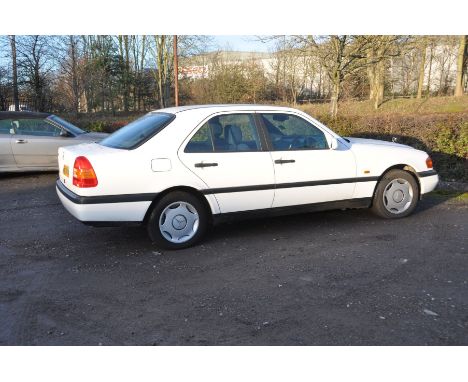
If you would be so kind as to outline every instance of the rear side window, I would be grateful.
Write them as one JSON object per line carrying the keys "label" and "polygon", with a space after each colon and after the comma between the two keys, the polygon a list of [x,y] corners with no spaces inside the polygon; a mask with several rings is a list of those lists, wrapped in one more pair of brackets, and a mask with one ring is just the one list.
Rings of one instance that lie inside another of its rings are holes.
{"label": "rear side window", "polygon": [[211,130],[208,124],[204,124],[197,132],[192,138],[185,148],[185,152],[190,153],[200,153],[213,152],[213,146],[212,139]]}
{"label": "rear side window", "polygon": [[192,138],[185,148],[185,152],[189,153],[212,152],[226,152],[261,151],[261,144],[252,114],[228,114],[219,116],[212,118],[202,126]]}
{"label": "rear side window", "polygon": [[121,128],[99,143],[104,146],[121,149],[133,149],[141,145],[154,136],[175,119],[175,115],[167,113],[150,113]]}

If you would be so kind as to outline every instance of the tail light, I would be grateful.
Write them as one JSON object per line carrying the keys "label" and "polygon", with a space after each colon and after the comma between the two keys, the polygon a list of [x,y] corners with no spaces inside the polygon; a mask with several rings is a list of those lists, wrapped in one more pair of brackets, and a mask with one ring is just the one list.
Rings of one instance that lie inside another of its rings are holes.
{"label": "tail light", "polygon": [[73,170],[73,185],[81,188],[94,187],[98,186],[98,180],[96,176],[95,172],[91,164],[87,158],[83,156],[80,156],[75,159]]}
{"label": "tail light", "polygon": [[429,156],[426,160],[426,164],[427,168],[432,169],[433,167],[433,162],[431,158]]}

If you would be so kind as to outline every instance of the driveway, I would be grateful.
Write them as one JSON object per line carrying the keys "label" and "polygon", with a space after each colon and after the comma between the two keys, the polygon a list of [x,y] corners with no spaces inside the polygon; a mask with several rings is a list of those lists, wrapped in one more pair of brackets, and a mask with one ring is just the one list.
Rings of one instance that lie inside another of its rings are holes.
{"label": "driveway", "polygon": [[143,228],[94,228],[83,225],[65,211],[54,192],[55,173],[0,176],[0,345],[358,345],[468,345],[468,203],[453,197],[431,195],[424,199],[412,216],[399,220],[381,220],[366,210],[336,211],[226,224],[215,227],[204,243],[196,247],[175,252],[161,251],[150,243]]}

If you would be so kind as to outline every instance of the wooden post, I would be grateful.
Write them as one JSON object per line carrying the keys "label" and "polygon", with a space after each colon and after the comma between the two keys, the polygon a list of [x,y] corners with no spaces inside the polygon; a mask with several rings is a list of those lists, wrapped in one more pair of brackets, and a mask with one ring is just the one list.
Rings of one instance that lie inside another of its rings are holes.
{"label": "wooden post", "polygon": [[179,106],[179,99],[178,78],[178,64],[177,43],[177,35],[174,35],[173,41],[173,45],[174,65],[174,78],[175,96],[174,94],[175,102],[175,107]]}

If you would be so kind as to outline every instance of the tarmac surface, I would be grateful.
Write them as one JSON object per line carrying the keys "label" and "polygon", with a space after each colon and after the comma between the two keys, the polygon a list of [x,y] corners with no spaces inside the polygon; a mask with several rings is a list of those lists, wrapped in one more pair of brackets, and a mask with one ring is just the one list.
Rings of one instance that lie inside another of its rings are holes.
{"label": "tarmac surface", "polygon": [[436,195],[424,197],[413,215],[400,220],[385,220],[374,217],[368,210],[333,211],[268,219],[235,222],[214,227],[204,242],[193,248],[177,251],[162,251],[150,243],[144,228],[96,228],[85,226],[73,218],[61,205],[55,192],[56,174],[4,175],[0,177],[0,345],[447,345],[468,345],[468,204],[459,198]]}

